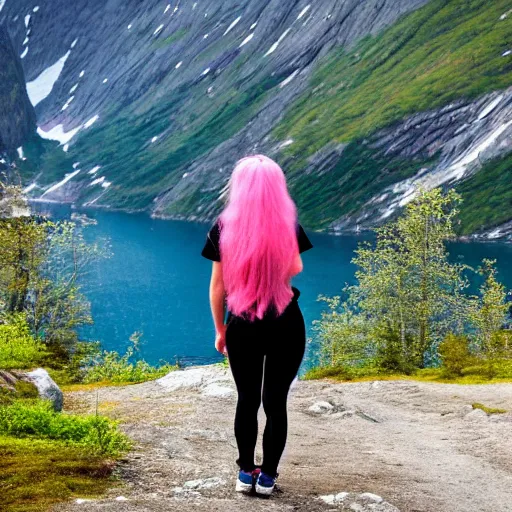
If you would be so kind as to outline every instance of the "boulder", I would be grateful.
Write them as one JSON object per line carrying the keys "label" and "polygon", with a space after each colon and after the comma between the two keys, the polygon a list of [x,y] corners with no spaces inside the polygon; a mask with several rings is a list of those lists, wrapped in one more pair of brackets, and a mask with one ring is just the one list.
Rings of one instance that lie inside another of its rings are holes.
{"label": "boulder", "polygon": [[317,401],[319,402],[315,402],[312,406],[310,406],[308,410],[316,414],[328,414],[334,411],[334,407],[331,403],[324,401]]}
{"label": "boulder", "polygon": [[47,371],[42,368],[37,369],[25,374],[29,381],[35,385],[41,398],[50,400],[53,404],[55,411],[61,411],[63,406],[63,393],[50,376]]}

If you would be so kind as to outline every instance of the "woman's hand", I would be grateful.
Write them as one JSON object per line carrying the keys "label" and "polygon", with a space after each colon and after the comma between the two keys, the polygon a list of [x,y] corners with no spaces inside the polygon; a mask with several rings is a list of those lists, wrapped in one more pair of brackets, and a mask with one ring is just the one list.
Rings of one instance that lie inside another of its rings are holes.
{"label": "woman's hand", "polygon": [[225,342],[226,329],[226,325],[223,324],[219,332],[217,330],[215,342],[215,347],[219,352],[225,356],[227,356],[226,341]]}

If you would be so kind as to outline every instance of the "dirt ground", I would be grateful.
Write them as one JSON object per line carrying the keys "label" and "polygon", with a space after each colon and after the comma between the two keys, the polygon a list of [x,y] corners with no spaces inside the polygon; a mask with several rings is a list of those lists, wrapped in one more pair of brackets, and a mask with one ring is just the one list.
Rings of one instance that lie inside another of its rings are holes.
{"label": "dirt ground", "polygon": [[[136,443],[135,450],[119,463],[116,471],[122,482],[102,500],[74,500],[54,507],[55,512],[88,511],[257,511],[270,509],[276,511],[311,511],[342,510],[386,512],[512,512],[512,412],[489,415],[470,406],[475,402],[512,411],[512,384],[474,385],[438,384],[409,381],[377,381],[354,383],[335,383],[327,381],[298,381],[290,391],[288,443],[279,469],[278,489],[270,499],[241,495],[235,492],[237,450],[233,430],[236,395],[228,370],[214,365],[181,370],[156,381],[122,387],[108,387],[93,391],[67,392],[64,405],[93,412],[98,397],[101,413],[122,421],[121,427]],[[261,407],[258,455],[265,418]]]}

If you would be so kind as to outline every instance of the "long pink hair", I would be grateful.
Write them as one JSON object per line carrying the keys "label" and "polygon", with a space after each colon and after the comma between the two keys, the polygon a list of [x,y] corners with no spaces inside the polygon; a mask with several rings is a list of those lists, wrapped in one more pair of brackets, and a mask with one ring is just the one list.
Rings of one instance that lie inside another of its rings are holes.
{"label": "long pink hair", "polygon": [[277,163],[262,154],[241,159],[237,164],[230,178],[228,204],[219,216],[220,238],[219,242],[228,309],[234,314],[254,321],[256,317],[261,319],[269,308],[274,307],[279,316],[290,302],[293,295],[290,284],[292,265],[299,250],[296,231],[297,215],[296,206],[288,191],[284,173]]}

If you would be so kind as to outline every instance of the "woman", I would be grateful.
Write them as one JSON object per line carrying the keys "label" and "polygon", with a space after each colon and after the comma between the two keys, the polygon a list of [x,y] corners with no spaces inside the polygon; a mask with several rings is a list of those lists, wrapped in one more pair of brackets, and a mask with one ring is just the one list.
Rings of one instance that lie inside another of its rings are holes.
{"label": "woman", "polygon": [[[202,255],[213,261],[209,294],[216,335],[215,345],[218,351],[227,356],[237,389],[238,397],[234,426],[239,455],[237,462],[240,469],[236,487],[236,491],[250,491],[254,488],[258,494],[271,495],[278,474],[277,468],[285,446],[287,434],[287,414],[286,405],[289,388],[297,373],[305,351],[306,337],[304,320],[297,301],[301,291],[290,285],[290,278],[303,270],[300,253],[313,247],[305,232],[298,222],[296,207],[288,192],[284,173],[275,161],[261,155],[243,158],[237,164],[230,178],[228,203],[208,233]],[[254,459],[258,425],[256,416],[262,400],[266,417],[266,424],[263,435],[263,461],[261,467],[256,467]],[[227,323],[223,323],[227,304]]]}

